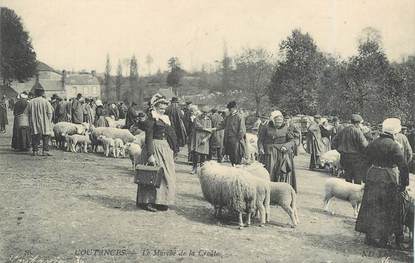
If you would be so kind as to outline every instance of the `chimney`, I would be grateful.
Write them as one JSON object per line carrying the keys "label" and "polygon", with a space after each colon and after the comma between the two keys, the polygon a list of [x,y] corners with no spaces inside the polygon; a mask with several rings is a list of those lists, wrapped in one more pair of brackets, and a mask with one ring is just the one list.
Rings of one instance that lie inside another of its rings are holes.
{"label": "chimney", "polygon": [[67,74],[65,70],[62,70],[62,87],[65,87],[66,77]]}

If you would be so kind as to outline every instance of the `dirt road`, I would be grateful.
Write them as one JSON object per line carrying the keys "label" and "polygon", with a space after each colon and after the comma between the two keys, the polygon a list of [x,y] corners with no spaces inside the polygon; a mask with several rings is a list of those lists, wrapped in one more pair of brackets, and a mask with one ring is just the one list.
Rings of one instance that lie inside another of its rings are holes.
{"label": "dirt road", "polygon": [[333,202],[334,215],[329,215],[322,210],[323,187],[324,181],[329,176],[325,173],[307,171],[308,156],[303,153],[296,158],[300,225],[294,230],[289,225],[289,218],[281,208],[272,208],[272,219],[270,224],[262,228],[256,225],[239,231],[235,220],[218,222],[212,215],[212,207],[203,199],[197,176],[189,174],[190,167],[179,162],[176,167],[177,175],[177,191],[176,207],[166,212],[152,213],[138,209],[135,205],[136,190],[129,160],[106,158],[101,154],[69,153],[55,150],[52,157],[33,157],[29,154],[13,152],[10,148],[11,133],[9,125],[9,133],[0,137],[0,254],[0,262],[183,262],[403,262],[412,262],[413,252],[377,249],[363,245],[364,236],[354,231],[353,211],[350,204],[337,200]]}

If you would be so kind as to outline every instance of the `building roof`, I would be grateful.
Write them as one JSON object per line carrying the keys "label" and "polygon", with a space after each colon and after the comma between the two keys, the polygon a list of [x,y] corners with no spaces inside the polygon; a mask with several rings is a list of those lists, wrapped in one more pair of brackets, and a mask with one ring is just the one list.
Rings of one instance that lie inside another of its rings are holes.
{"label": "building roof", "polygon": [[40,61],[37,61],[37,70],[40,71],[50,71],[60,73],[58,72],[54,69],[46,64]]}
{"label": "building roof", "polygon": [[67,75],[65,79],[65,84],[74,85],[98,85],[100,84],[97,78],[97,77],[94,76],[90,74],[69,74],[71,75]]}

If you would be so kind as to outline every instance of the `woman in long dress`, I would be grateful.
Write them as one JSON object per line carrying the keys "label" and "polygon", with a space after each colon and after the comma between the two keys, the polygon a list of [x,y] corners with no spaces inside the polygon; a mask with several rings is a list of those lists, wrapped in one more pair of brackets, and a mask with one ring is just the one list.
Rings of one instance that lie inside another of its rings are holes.
{"label": "woman in long dress", "polygon": [[159,188],[149,185],[138,184],[137,197],[137,205],[144,209],[152,212],[168,210],[168,205],[173,205],[175,201],[176,185],[176,179],[174,159],[174,153],[171,145],[168,141],[168,131],[171,127],[171,123],[167,115],[164,114],[169,102],[164,97],[159,94],[155,94],[150,101],[151,105],[150,115],[147,121],[145,133],[145,144],[143,148],[141,164],[151,164],[161,166],[164,170],[164,176],[161,181],[161,184]]}
{"label": "woman in long dress", "polygon": [[6,133],[6,125],[8,125],[8,121],[7,114],[8,105],[6,95],[3,95],[2,99],[0,101],[0,132],[2,133]]}
{"label": "woman in long dress", "polygon": [[28,116],[25,110],[28,105],[28,96],[25,92],[20,94],[20,98],[15,104],[13,113],[14,113],[13,135],[12,140],[12,148],[19,151],[27,151],[30,149],[31,141]]}
{"label": "woman in long dress", "polygon": [[400,131],[400,123],[399,119],[387,119],[383,122],[382,135],[369,144],[366,150],[367,160],[371,166],[368,170],[365,187],[361,206],[356,223],[356,230],[366,234],[366,238],[365,242],[370,245],[381,247],[387,247],[389,239],[394,235],[396,243],[400,248],[403,238],[403,219],[404,209],[402,196],[409,183],[409,173],[404,154],[399,145],[394,139],[394,135]]}
{"label": "woman in long dress", "polygon": [[273,111],[271,114],[270,120],[267,125],[263,126],[260,131],[261,133],[258,138],[259,153],[263,156],[263,160],[268,171],[273,182],[284,182],[289,183],[297,192],[297,188],[294,164],[293,160],[294,156],[295,136],[291,128],[284,123],[284,119],[282,113],[279,111]]}

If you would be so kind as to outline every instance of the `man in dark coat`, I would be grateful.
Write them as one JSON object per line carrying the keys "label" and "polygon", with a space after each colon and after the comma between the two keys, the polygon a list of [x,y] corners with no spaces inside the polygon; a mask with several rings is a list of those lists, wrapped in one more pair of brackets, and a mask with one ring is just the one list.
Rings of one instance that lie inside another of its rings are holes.
{"label": "man in dark coat", "polygon": [[80,124],[84,122],[84,109],[82,99],[82,94],[79,93],[75,99],[73,99],[71,111],[72,115],[72,122],[76,124]]}
{"label": "man in dark coat", "polygon": [[341,130],[333,140],[333,148],[337,150],[340,154],[340,163],[343,168],[345,172],[344,175],[347,182],[353,182],[356,184],[361,184],[362,181],[365,182],[366,173],[368,168],[366,163],[364,159],[365,153],[364,155],[365,149],[368,143],[361,129],[362,124],[363,120],[361,116],[357,114],[353,114],[351,118],[351,122],[352,124]]}
{"label": "man in dark coat", "polygon": [[235,101],[230,101],[227,106],[230,114],[226,117],[224,123],[217,128],[217,130],[224,129],[224,144],[225,154],[229,155],[230,160],[232,165],[241,164],[242,160],[245,155],[245,145],[246,145],[244,140],[246,132],[245,122],[244,118],[238,111],[237,105]]}
{"label": "man in dark coat", "polygon": [[166,110],[165,114],[168,115],[172,125],[171,125],[174,130],[176,134],[177,140],[179,147],[183,147],[186,144],[187,140],[187,135],[185,126],[183,121],[184,117],[184,115],[180,108],[177,97],[173,97],[171,101],[171,103]]}

